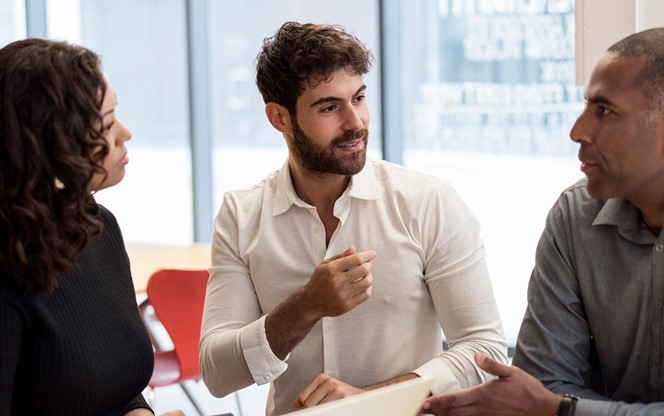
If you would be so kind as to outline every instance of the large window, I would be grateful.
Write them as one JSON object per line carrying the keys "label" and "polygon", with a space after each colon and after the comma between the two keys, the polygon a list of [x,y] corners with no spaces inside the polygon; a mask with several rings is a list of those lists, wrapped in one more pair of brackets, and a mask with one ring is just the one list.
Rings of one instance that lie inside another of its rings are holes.
{"label": "large window", "polygon": [[572,0],[518,2],[441,0],[435,1],[402,3],[399,12],[402,37],[401,62],[401,110],[404,164],[449,179],[480,220],[495,292],[509,342],[514,345],[526,303],[526,287],[534,261],[534,252],[547,212],[561,191],[581,177],[576,156],[577,147],[569,138],[569,130],[583,106],[583,90],[574,85],[574,21]]}

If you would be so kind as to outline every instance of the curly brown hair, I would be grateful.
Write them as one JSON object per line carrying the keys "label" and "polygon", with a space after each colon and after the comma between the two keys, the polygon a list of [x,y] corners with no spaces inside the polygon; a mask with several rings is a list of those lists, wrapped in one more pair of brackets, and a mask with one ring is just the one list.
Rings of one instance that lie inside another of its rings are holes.
{"label": "curly brown hair", "polygon": [[265,103],[274,102],[283,106],[290,112],[291,116],[295,116],[295,103],[305,87],[312,87],[321,82],[329,80],[333,73],[342,68],[353,74],[364,75],[370,70],[374,55],[356,37],[337,25],[306,24],[290,21],[283,24],[274,36],[265,39],[261,50],[256,58],[256,83]]}
{"label": "curly brown hair", "polygon": [[96,216],[98,208],[88,186],[95,171],[105,175],[102,163],[108,152],[108,146],[101,132],[102,125],[101,106],[107,88],[98,55],[86,48],[61,42],[33,38],[13,42],[0,49],[0,273],[22,285],[29,294],[53,290],[57,287],[59,273],[73,266],[91,236],[101,232],[103,226]]}

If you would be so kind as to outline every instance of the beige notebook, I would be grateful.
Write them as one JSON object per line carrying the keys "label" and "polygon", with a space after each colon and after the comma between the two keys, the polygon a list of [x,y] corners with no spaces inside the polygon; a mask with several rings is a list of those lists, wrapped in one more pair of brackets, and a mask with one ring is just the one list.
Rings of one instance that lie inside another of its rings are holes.
{"label": "beige notebook", "polygon": [[430,388],[433,381],[431,378],[417,378],[362,393],[313,407],[288,413],[289,416],[371,416],[375,415],[386,416],[413,416],[417,415],[425,398],[430,394]]}

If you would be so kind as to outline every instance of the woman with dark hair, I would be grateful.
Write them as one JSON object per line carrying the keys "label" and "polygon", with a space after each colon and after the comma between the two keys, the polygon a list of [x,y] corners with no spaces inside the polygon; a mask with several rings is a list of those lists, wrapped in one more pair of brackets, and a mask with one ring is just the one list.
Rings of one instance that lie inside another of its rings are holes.
{"label": "woman with dark hair", "polygon": [[126,415],[153,415],[142,395],[154,368],[151,342],[138,312],[128,259],[121,233],[113,214],[95,202],[94,192],[114,185],[122,180],[128,160],[125,143],[132,135],[117,119],[115,114],[116,96],[103,76],[99,57],[93,52],[80,46],[40,39],[29,39],[14,42],[0,49],[0,335],[0,415]]}

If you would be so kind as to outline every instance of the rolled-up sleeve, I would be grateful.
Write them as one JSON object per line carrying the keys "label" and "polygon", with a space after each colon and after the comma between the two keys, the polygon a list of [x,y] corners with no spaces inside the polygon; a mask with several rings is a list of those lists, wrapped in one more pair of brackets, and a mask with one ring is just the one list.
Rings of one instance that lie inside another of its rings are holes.
{"label": "rolled-up sleeve", "polygon": [[422,222],[428,226],[423,231],[423,246],[432,248],[427,255],[424,276],[432,298],[441,327],[450,348],[413,371],[419,376],[434,376],[433,394],[437,394],[466,388],[486,381],[489,376],[478,367],[474,359],[475,352],[480,352],[502,363],[507,363],[507,345],[485,258],[485,251],[480,235],[480,225],[453,188],[447,184],[441,188],[439,195],[434,196]]}

